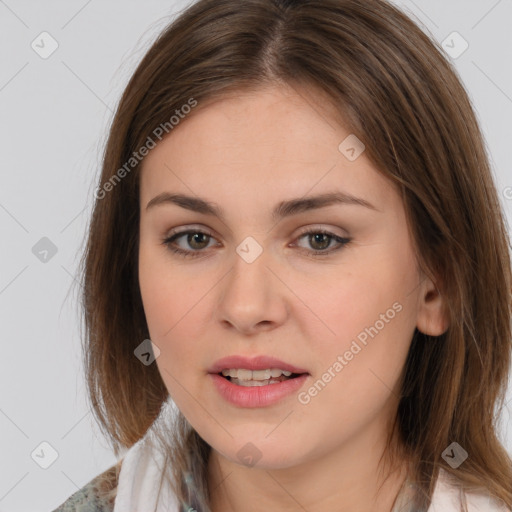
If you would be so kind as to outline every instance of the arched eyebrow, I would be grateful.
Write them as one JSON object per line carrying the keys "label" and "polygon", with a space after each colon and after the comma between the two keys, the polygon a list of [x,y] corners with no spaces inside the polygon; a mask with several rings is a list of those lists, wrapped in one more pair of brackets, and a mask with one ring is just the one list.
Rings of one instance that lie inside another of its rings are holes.
{"label": "arched eyebrow", "polygon": [[[301,213],[337,204],[344,205],[356,205],[371,209],[375,211],[380,211],[367,200],[342,192],[336,192],[287,200],[278,203],[272,212],[272,219],[275,221]],[[196,196],[190,196],[182,194],[175,194],[167,192],[163,192],[149,201],[146,207],[146,211],[158,205],[167,204],[174,204],[186,209],[202,214],[214,216],[225,222],[225,216],[221,206]]]}

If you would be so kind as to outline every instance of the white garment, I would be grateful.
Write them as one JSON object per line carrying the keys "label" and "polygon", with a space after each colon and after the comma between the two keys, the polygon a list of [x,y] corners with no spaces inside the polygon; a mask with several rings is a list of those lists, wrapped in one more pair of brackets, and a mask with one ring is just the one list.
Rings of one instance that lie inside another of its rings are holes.
{"label": "white garment", "polygon": [[449,474],[441,468],[432,499],[431,505],[427,512],[439,512],[458,511],[462,510],[461,503],[465,498],[468,512],[511,512],[511,510],[493,500],[489,494],[478,494],[466,492],[464,497],[461,490],[451,483],[448,478]]}
{"label": "white garment", "polygon": [[122,462],[114,508],[114,512],[180,512],[178,500],[168,485],[161,485],[162,467],[163,456],[157,451],[153,449],[146,435],[129,449],[125,455]]}
{"label": "white garment", "polygon": [[113,512],[181,512],[178,499],[167,482],[162,483],[164,457],[157,448],[158,444],[153,431],[158,426],[162,426],[165,432],[173,428],[173,421],[176,417],[178,410],[173,400],[169,397],[163,405],[158,417],[143,437],[128,450],[124,455],[119,476],[116,498]]}
{"label": "white garment", "polygon": [[[144,437],[131,447],[124,456],[119,477],[117,496],[115,501],[114,512],[181,512],[177,498],[167,484],[161,485],[161,481],[163,456],[154,447],[151,427]],[[459,489],[449,481],[447,472],[441,468],[428,512],[462,512],[461,503],[464,499]],[[486,494],[478,494],[466,493],[465,497],[467,504],[468,512],[512,512],[512,511],[494,502]],[[403,510],[399,505],[398,510]]]}

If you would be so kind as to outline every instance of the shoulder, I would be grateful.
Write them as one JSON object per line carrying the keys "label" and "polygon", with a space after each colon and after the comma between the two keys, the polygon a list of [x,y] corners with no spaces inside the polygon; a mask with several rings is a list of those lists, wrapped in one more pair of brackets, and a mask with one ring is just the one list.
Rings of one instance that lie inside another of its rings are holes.
{"label": "shoulder", "polygon": [[507,508],[502,502],[499,502],[494,498],[488,494],[465,493],[465,499],[467,506],[468,512],[511,512],[511,509]]}
{"label": "shoulder", "polygon": [[118,480],[122,461],[119,462],[94,478],[83,487],[72,495],[53,512],[113,512]]}
{"label": "shoulder", "polygon": [[464,492],[460,486],[445,470],[441,469],[436,485],[431,505],[427,512],[438,512],[467,510],[467,512],[511,512],[511,510],[488,494],[482,493]]}

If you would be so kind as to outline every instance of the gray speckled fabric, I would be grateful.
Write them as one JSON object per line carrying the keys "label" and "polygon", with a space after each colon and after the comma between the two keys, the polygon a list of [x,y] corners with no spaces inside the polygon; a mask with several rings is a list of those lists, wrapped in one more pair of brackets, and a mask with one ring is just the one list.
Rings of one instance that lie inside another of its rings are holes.
{"label": "gray speckled fabric", "polygon": [[111,491],[117,487],[118,478],[120,467],[120,462],[94,478],[83,487],[72,495],[62,504],[52,512],[113,512],[115,496],[113,496]]}

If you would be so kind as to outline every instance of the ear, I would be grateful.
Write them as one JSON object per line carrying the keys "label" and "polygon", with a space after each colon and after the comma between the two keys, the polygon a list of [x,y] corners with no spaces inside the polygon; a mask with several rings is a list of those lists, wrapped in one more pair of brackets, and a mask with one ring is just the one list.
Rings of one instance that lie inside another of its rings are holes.
{"label": "ear", "polygon": [[423,333],[432,336],[439,336],[447,331],[449,324],[449,317],[447,311],[446,302],[441,292],[436,284],[431,278],[424,276],[424,280],[420,286],[420,292],[418,296],[418,300],[417,329]]}

